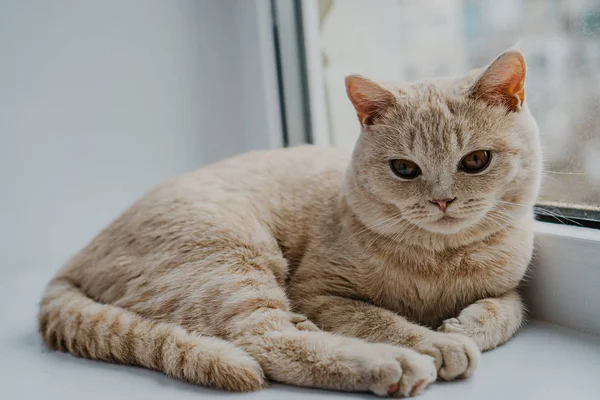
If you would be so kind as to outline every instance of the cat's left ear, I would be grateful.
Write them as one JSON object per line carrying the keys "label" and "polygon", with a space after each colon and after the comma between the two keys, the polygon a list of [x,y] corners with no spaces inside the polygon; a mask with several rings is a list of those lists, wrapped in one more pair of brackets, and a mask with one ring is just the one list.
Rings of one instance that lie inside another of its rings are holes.
{"label": "cat's left ear", "polygon": [[382,112],[386,108],[390,106],[394,103],[395,99],[393,94],[378,84],[370,80],[359,75],[350,75],[345,80],[347,94],[357,113],[360,122],[363,126],[372,124],[374,118]]}
{"label": "cat's left ear", "polygon": [[524,57],[522,53],[516,50],[509,50],[499,56],[485,71],[473,86],[470,92],[470,97],[478,100],[482,100],[492,105],[500,105],[506,107],[509,112],[519,112],[525,101],[525,84],[526,66]]}

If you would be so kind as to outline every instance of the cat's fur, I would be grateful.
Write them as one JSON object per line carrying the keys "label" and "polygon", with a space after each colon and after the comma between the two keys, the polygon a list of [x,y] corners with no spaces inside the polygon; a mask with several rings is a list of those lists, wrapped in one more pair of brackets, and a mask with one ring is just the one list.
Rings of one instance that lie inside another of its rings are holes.
{"label": "cat's fur", "polygon": [[[39,329],[48,346],[78,356],[149,367],[197,384],[237,391],[256,390],[266,385],[266,378],[291,384],[352,391],[371,391],[379,395],[406,396],[417,394],[438,376],[446,380],[470,376],[478,364],[480,350],[492,349],[510,338],[522,323],[523,309],[517,290],[532,255],[532,206],[538,193],[541,160],[537,129],[524,101],[525,63],[519,51],[505,52],[489,67],[459,78],[435,80],[386,88],[355,75],[347,79],[348,94],[357,111],[363,130],[351,158],[342,151],[307,147],[250,153],[219,162],[160,185],[136,202],[67,264],[50,283],[41,303]],[[478,149],[492,150],[492,163],[485,172],[472,176],[456,169],[463,155]],[[393,175],[387,162],[390,158],[408,158],[420,164],[423,175],[407,182]],[[429,199],[456,197],[447,213],[461,220],[439,220],[444,215]]]}

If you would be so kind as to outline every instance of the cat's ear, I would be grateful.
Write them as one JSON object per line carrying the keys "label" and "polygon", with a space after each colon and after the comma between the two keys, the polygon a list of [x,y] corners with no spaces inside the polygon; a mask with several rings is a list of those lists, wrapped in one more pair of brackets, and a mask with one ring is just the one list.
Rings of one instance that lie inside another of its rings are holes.
{"label": "cat's ear", "polygon": [[345,78],[346,89],[348,97],[354,106],[360,122],[363,126],[372,124],[374,118],[386,108],[390,106],[394,103],[394,95],[390,92],[378,84],[370,80],[359,75],[351,75]]}
{"label": "cat's ear", "polygon": [[494,60],[480,77],[471,89],[470,96],[475,99],[482,100],[492,105],[500,105],[506,107],[510,112],[519,112],[525,101],[525,86],[526,65],[522,53],[516,50],[510,50],[500,55],[495,61]]}

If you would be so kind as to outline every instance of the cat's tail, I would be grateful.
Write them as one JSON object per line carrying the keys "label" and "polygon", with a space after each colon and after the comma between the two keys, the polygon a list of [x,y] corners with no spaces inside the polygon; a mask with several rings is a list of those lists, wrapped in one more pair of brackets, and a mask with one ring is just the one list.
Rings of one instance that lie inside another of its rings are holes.
{"label": "cat's tail", "polygon": [[60,277],[54,279],[48,286],[40,305],[39,328],[45,342],[50,349],[70,352],[75,356],[141,366],[161,371],[176,378],[205,386],[233,391],[253,391],[264,387],[266,382],[263,372],[257,361],[250,356],[242,349],[229,342],[213,337],[202,336],[188,332],[181,327],[174,324],[157,322],[144,318],[137,314],[115,306],[99,303],[91,299],[70,279]]}

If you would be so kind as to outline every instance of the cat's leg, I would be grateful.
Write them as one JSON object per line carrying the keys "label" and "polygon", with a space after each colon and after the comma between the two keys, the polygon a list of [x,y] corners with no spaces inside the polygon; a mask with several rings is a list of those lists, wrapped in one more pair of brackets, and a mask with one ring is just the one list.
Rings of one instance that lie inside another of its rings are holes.
{"label": "cat's leg", "polygon": [[460,333],[473,339],[480,349],[483,351],[492,349],[502,344],[511,338],[516,332],[522,324],[524,315],[524,307],[520,296],[515,289],[499,297],[480,300],[461,311],[457,317],[446,320],[437,330],[443,332]]}
{"label": "cat's leg", "polygon": [[[349,391],[370,391],[378,395],[399,397],[418,394],[430,383],[436,379],[436,369],[432,359],[412,350],[387,344],[377,344],[320,331],[301,316],[292,312],[278,273],[273,273],[278,263],[285,264],[285,260],[263,249],[260,253],[244,249],[240,250],[228,249],[227,254],[211,254],[212,265],[208,266],[203,259],[195,265],[182,266],[176,273],[181,274],[183,268],[191,268],[197,278],[186,282],[185,307],[178,302],[178,308],[171,313],[174,322],[184,325],[188,330],[201,332],[209,329],[208,334],[214,334],[234,344],[256,359],[268,378],[272,380],[295,385]],[[195,324],[187,321],[201,321],[195,329]]]}
{"label": "cat's leg", "polygon": [[[325,332],[307,331],[298,329],[296,321],[297,317],[289,312],[284,291],[273,282],[268,289],[245,289],[243,294],[227,305],[229,311],[225,310],[227,323],[228,338],[257,360],[269,378],[280,382],[303,386],[350,391],[370,391],[378,395],[405,396],[417,394],[435,379],[436,371],[432,360],[408,349],[382,344],[367,343],[357,339],[342,337]],[[268,281],[269,277],[265,275],[264,280]]]}
{"label": "cat's leg", "polygon": [[480,353],[476,344],[469,338],[460,334],[436,332],[408,321],[404,318],[391,311],[361,301],[333,296],[317,296],[297,303],[299,310],[309,317],[318,326],[324,330],[373,342],[380,342],[406,346],[433,357],[440,377],[446,380],[471,376],[479,363]]}
{"label": "cat's leg", "polygon": [[69,351],[74,356],[140,366],[161,371],[170,376],[204,386],[233,391],[255,391],[265,386],[265,377],[257,361],[240,348],[232,343],[219,338],[189,332],[176,324],[156,321],[117,306],[100,303],[88,297],[76,281],[64,275],[56,278],[49,284],[40,305],[39,328],[45,342],[51,350]]}
{"label": "cat's leg", "polygon": [[[370,391],[381,396],[405,397],[418,394],[437,377],[433,360],[409,349],[383,344],[367,343],[357,339],[338,336],[325,332],[315,332],[299,331],[294,328],[282,327],[282,329],[270,329],[259,334],[242,335],[233,341],[257,360],[269,378],[280,382],[303,386],[349,391]],[[273,313],[266,310],[257,310],[254,314],[248,316],[249,320],[258,321]]]}

